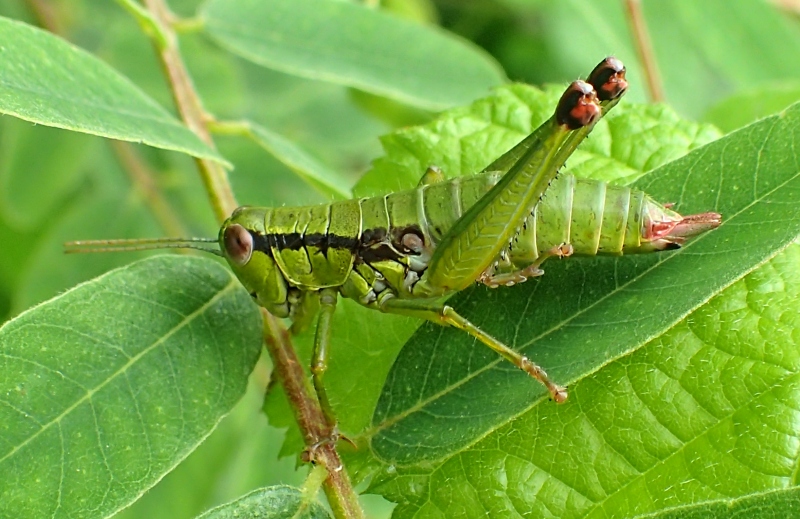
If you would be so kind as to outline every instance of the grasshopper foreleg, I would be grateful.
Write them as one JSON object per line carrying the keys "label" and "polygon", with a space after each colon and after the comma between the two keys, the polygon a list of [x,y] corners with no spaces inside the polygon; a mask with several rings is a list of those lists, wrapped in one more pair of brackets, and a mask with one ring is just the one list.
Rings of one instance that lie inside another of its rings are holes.
{"label": "grasshopper foreleg", "polygon": [[413,316],[426,319],[441,325],[453,326],[469,334],[486,345],[545,386],[553,400],[557,403],[563,403],[567,397],[567,389],[553,382],[542,368],[527,357],[515,351],[484,331],[456,312],[452,307],[428,300],[404,300],[396,298],[384,298],[380,303],[380,310],[389,313]]}

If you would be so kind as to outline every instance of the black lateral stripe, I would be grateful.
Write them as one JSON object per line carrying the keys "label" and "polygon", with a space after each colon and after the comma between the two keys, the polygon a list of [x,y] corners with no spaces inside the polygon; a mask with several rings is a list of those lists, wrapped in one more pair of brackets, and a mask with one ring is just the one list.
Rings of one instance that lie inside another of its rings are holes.
{"label": "black lateral stripe", "polygon": [[313,233],[302,235],[299,233],[277,233],[266,235],[266,239],[273,243],[277,249],[282,250],[286,249],[291,250],[298,250],[302,248],[311,246],[326,250],[329,248],[336,248],[356,252],[360,240],[356,237],[345,237],[320,233]]}
{"label": "black lateral stripe", "polygon": [[261,252],[271,257],[272,257],[272,251],[269,239],[269,237],[253,231],[249,229],[248,231],[252,238],[253,242],[253,250]]}

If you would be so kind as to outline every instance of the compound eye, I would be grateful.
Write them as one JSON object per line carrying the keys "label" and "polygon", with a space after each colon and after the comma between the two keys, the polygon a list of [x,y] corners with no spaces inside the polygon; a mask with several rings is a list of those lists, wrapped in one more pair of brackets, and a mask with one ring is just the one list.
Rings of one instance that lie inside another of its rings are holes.
{"label": "compound eye", "polygon": [[224,244],[226,257],[238,265],[243,266],[248,262],[252,254],[253,248],[253,239],[249,232],[242,226],[238,224],[233,224],[224,230]]}

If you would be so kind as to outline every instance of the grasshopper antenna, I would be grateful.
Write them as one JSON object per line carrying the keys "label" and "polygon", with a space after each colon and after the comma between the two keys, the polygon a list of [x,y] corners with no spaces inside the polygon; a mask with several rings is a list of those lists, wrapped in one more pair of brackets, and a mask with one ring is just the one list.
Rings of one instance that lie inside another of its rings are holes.
{"label": "grasshopper antenna", "polygon": [[122,239],[70,241],[64,244],[65,253],[69,254],[82,253],[114,252],[171,249],[195,249],[222,257],[222,252],[216,247],[209,244],[217,245],[217,240],[212,238],[151,238],[149,239]]}

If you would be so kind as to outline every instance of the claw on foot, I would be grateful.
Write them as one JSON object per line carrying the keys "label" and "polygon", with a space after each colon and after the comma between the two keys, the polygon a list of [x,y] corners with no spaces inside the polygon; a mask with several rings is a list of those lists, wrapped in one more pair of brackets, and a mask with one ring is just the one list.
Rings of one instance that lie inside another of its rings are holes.
{"label": "claw on foot", "polygon": [[567,400],[568,394],[566,387],[557,384],[553,382],[542,368],[528,359],[529,358],[523,356],[521,359],[521,363],[520,368],[544,385],[550,394],[552,400],[559,404],[564,402]]}
{"label": "claw on foot", "polygon": [[551,250],[552,255],[559,258],[563,258],[571,256],[574,252],[574,249],[572,245],[568,243],[562,243]]}

